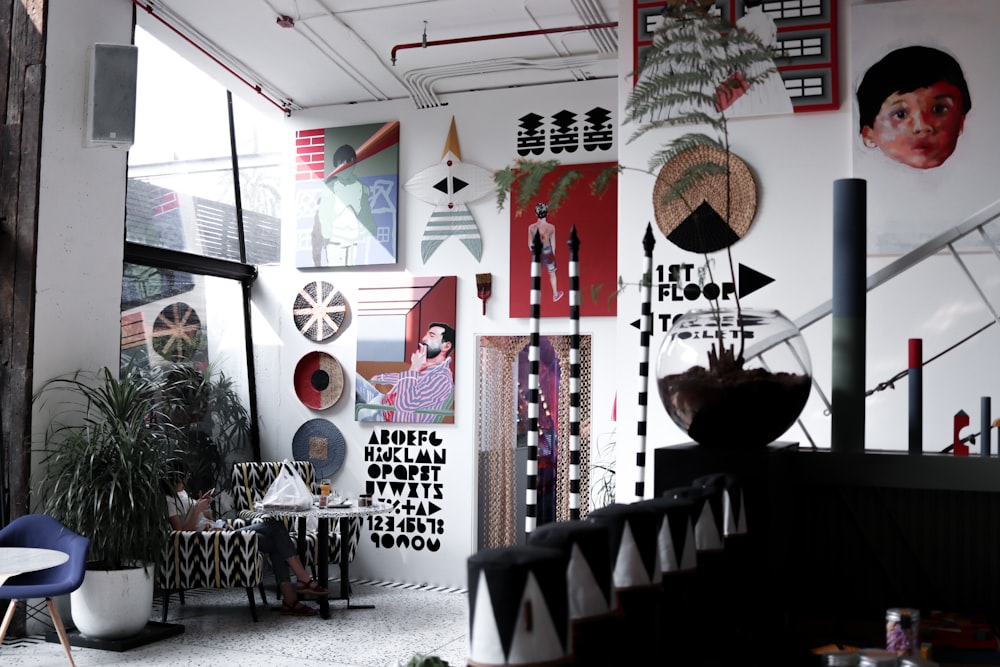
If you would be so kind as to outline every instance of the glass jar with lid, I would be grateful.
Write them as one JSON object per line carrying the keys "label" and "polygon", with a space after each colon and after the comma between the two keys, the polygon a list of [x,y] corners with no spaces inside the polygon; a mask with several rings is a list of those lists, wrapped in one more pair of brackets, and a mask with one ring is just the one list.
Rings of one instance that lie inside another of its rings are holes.
{"label": "glass jar with lid", "polygon": [[891,608],[886,610],[886,648],[895,652],[897,656],[919,656],[919,625],[920,615],[919,610],[904,608]]}

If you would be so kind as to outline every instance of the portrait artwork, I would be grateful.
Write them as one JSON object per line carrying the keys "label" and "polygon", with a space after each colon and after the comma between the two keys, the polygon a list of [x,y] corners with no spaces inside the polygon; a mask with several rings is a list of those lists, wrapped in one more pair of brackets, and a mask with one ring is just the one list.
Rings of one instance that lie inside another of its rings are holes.
{"label": "portrait artwork", "polygon": [[[940,6],[932,0],[901,0],[897,2],[854,5],[851,10],[852,114],[851,130],[853,175],[867,182],[868,251],[870,255],[901,255],[957,225],[996,199],[992,173],[1000,143],[1000,130],[983,118],[1000,100],[993,73],[1000,51],[992,26],[996,18],[995,4],[989,0],[955,0],[949,3],[949,12],[928,23],[926,16]],[[983,241],[971,237],[959,246],[968,251]]]}
{"label": "portrait artwork", "polygon": [[355,419],[361,422],[427,423],[454,423],[455,398],[454,393],[455,371],[457,296],[457,276],[435,277],[388,276],[377,278],[359,289],[357,310],[358,344],[355,380]]}

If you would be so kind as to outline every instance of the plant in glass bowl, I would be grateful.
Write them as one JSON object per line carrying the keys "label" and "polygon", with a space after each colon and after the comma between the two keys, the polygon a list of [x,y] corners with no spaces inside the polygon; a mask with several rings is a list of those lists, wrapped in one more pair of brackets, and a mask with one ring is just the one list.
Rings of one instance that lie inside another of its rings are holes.
{"label": "plant in glass bowl", "polygon": [[[630,143],[651,132],[692,125],[703,131],[688,131],[664,143],[651,154],[647,170],[658,174],[653,203],[660,229],[677,246],[704,256],[703,274],[714,284],[712,253],[725,249],[731,282],[737,284],[731,246],[747,232],[756,207],[756,186],[748,167],[731,150],[728,113],[742,97],[752,95],[776,75],[775,60],[779,55],[753,31],[732,25],[704,10],[711,3],[678,0],[665,3],[664,18],[636,74],[637,82],[626,104],[626,122],[636,125]],[[808,353],[796,327],[777,311],[747,311],[740,304],[739,290],[734,290],[732,308],[722,304],[719,293],[707,299],[708,307],[679,317],[667,333],[657,356],[656,373],[660,397],[671,419],[699,444],[722,446],[758,446],[768,444],[791,426],[805,405],[812,382]],[[759,355],[782,344],[790,351],[790,371],[766,366]]]}

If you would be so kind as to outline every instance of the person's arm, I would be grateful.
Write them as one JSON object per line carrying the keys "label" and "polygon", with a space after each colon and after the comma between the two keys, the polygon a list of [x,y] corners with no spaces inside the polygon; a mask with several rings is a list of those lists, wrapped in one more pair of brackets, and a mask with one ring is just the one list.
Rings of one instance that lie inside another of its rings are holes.
{"label": "person's arm", "polygon": [[422,373],[408,372],[403,374],[396,386],[395,397],[395,404],[398,409],[409,412],[420,409],[440,409],[454,388],[453,380],[448,372]]}
{"label": "person's arm", "polygon": [[173,529],[190,531],[203,529],[203,524],[211,522],[209,511],[212,497],[204,493],[197,502],[191,503],[185,503],[178,497],[168,497],[168,521]]}
{"label": "person's arm", "polygon": [[401,374],[399,373],[383,373],[375,375],[368,381],[373,384],[385,384],[394,385],[399,381]]}

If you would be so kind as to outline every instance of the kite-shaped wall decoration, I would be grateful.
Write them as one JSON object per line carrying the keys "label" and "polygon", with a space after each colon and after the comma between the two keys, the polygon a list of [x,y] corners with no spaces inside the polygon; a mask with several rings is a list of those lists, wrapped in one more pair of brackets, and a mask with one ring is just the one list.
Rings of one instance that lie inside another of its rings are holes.
{"label": "kite-shaped wall decoration", "polygon": [[485,168],[462,162],[455,121],[453,117],[440,163],[423,170],[407,181],[404,187],[411,193],[436,207],[429,220],[421,242],[421,253],[424,264],[442,242],[451,237],[457,237],[469,250],[478,262],[482,256],[482,240],[480,231],[466,204],[486,196],[494,189],[491,172]]}

